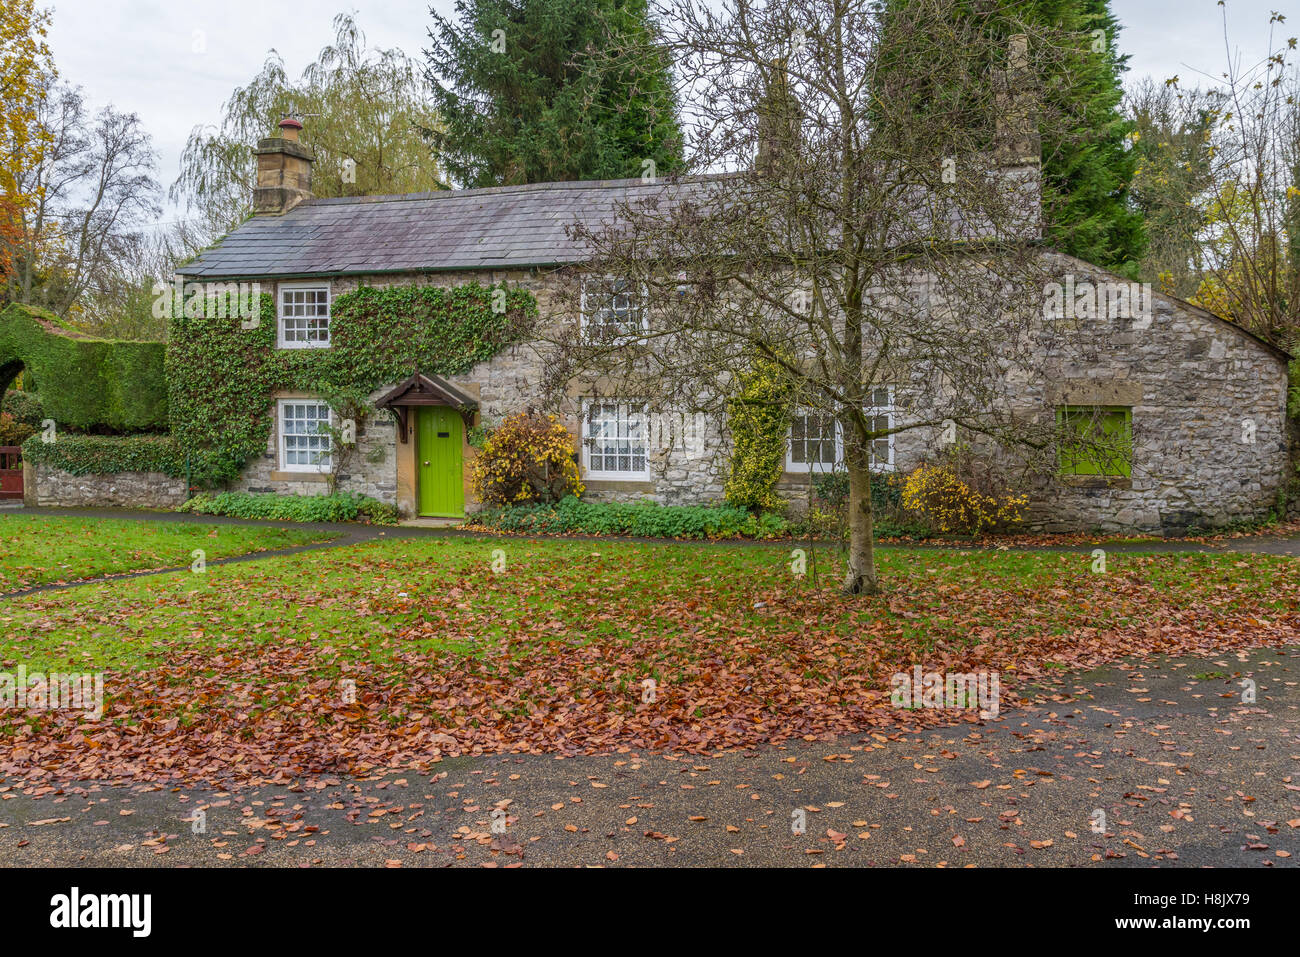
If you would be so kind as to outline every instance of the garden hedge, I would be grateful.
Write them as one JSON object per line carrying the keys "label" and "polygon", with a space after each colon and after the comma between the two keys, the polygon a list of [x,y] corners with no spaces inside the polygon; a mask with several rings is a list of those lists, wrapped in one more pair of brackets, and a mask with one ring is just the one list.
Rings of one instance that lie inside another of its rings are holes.
{"label": "garden hedge", "polygon": [[790,525],[782,516],[770,513],[758,515],[745,508],[723,505],[666,506],[652,501],[629,503],[603,503],[582,501],[573,497],[567,497],[556,503],[520,505],[485,509],[472,515],[466,523],[471,527],[526,534],[584,534],[678,539],[783,538],[790,534]]}
{"label": "garden hedge", "polygon": [[42,402],[44,416],[54,420],[58,430],[136,432],[166,429],[168,421],[167,389],[164,374],[165,344],[156,342],[138,342],[98,339],[74,331],[52,314],[34,307],[12,304],[0,313],[0,390],[6,391],[18,372],[23,369]]}
{"label": "garden hedge", "polygon": [[58,433],[54,442],[46,444],[39,433],[23,443],[24,460],[33,464],[42,464],[76,475],[134,472],[157,472],[178,478],[186,476],[186,451],[168,435],[103,436]]}

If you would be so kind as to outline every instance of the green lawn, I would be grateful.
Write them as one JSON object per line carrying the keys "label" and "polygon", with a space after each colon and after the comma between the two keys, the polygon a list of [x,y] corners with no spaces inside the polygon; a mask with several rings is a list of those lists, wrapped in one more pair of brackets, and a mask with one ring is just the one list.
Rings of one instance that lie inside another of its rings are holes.
{"label": "green lawn", "polygon": [[310,530],[134,520],[90,519],[74,517],[27,515],[0,515],[0,593],[40,584],[75,581],[129,571],[192,565],[192,551],[202,549],[206,561],[254,552],[325,540],[335,536]]}
{"label": "green lawn", "polygon": [[[917,665],[949,671],[999,671],[1008,703],[1027,683],[1126,655],[1300,642],[1300,562],[1275,556],[1110,553],[1105,574],[1093,574],[1090,554],[888,549],[879,554],[886,595],[848,600],[838,595],[832,559],[822,555],[819,579],[791,574],[789,547],[422,538],[375,542],[232,565],[36,594],[0,604],[0,669],[105,671],[111,745],[87,755],[73,719],[47,714],[0,720],[0,732],[23,732],[42,766],[53,769],[78,756],[77,775],[103,773],[124,757],[158,776],[250,774],[254,768],[350,769],[419,763],[437,746],[454,750],[573,750],[616,746],[709,748],[890,726],[901,718],[888,702],[889,676]],[[663,696],[650,705],[640,695],[647,678],[657,682]],[[356,682],[356,703],[340,703],[343,680]],[[914,726],[943,716],[906,714]]]}
{"label": "green lawn", "polygon": [[[982,628],[993,628],[1006,646],[1029,636],[1141,625],[1173,613],[1200,610],[1209,615],[1251,611],[1267,615],[1295,609],[1299,565],[1293,560],[1269,556],[1110,554],[1107,575],[1092,574],[1088,554],[888,549],[879,553],[887,594],[883,599],[840,600],[835,593],[837,570],[823,554],[820,581],[791,574],[787,548],[512,540],[410,539],[380,542],[211,568],[202,576],[184,572],[90,586],[8,602],[0,620],[30,658],[125,669],[148,667],[165,657],[180,634],[186,644],[218,650],[225,644],[303,641],[335,643],[342,658],[375,662],[412,649],[475,654],[498,639],[523,640],[534,631],[569,642],[704,633],[720,621],[776,637],[814,622],[819,631],[849,642],[882,625],[909,653],[950,643],[972,644]],[[188,561],[188,549],[249,529],[221,528],[221,538],[205,539],[212,529],[168,525],[153,530],[193,535],[176,542],[172,562]],[[419,621],[436,625],[427,636],[395,645],[385,640]],[[505,571],[491,571],[496,549],[504,554]],[[0,659],[17,651],[0,638]]]}

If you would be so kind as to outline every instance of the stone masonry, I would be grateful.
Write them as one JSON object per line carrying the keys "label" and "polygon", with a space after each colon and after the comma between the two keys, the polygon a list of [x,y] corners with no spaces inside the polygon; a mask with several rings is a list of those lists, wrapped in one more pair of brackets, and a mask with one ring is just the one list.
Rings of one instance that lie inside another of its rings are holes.
{"label": "stone masonry", "polygon": [[[1038,478],[1033,487],[1027,526],[1038,531],[1175,531],[1192,526],[1210,527],[1257,517],[1274,503],[1286,476],[1285,410],[1286,366],[1282,357],[1242,331],[1190,304],[1156,295],[1150,326],[1138,329],[1126,320],[1095,319],[1097,351],[1082,358],[1048,357],[1049,375],[1025,384],[1018,398],[1026,415],[1053,416],[1060,405],[1118,405],[1132,408],[1134,451],[1131,478],[1106,480]],[[710,503],[722,500],[729,446],[724,424],[687,417],[653,422],[649,482],[589,482],[585,498],[600,501],[650,500],[666,504]],[[547,397],[541,389],[544,345],[529,343],[511,347],[450,381],[480,400],[479,424],[493,425],[512,412],[531,407],[558,412],[576,439],[580,432],[578,396]],[[398,505],[394,421],[383,411],[359,427],[359,446],[339,475],[339,486]],[[532,290],[544,316],[552,313],[553,280],[534,270],[405,274],[332,280],[335,297],[360,285],[490,283],[504,281]],[[273,434],[263,458],[250,464],[233,488],[306,494],[325,491],[320,478],[275,474],[277,437]],[[937,429],[906,431],[895,436],[894,469],[905,473],[937,449]],[[1107,274],[1079,260],[1061,256],[1056,266],[1085,280],[1106,281]],[[806,496],[807,476],[787,475],[779,487],[795,503]],[[906,393],[899,391],[897,415],[905,415]],[[1253,441],[1241,439],[1249,419]],[[372,400],[396,384],[377,389]]]}

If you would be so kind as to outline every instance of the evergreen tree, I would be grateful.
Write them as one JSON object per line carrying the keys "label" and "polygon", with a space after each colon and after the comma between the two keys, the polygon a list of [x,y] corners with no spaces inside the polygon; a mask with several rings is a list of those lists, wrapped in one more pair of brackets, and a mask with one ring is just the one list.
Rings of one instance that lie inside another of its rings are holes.
{"label": "evergreen tree", "polygon": [[457,0],[455,23],[437,14],[426,59],[440,124],[425,132],[458,186],[478,187],[554,181],[618,178],[671,173],[682,166],[682,147],[669,61],[645,0]]}
{"label": "evergreen tree", "polygon": [[1058,249],[1131,278],[1137,278],[1146,245],[1144,221],[1129,195],[1138,157],[1130,148],[1132,125],[1121,112],[1123,93],[1121,81],[1128,57],[1118,52],[1119,23],[1109,9],[1109,0],[1014,0],[1008,4],[1012,16],[1077,34],[1080,44],[1065,58],[1065,74],[1043,92],[1070,121],[1055,131],[1043,131],[1042,152],[1044,203],[1049,239]]}
{"label": "evergreen tree", "polygon": [[[1047,238],[1055,248],[1136,279],[1146,244],[1144,220],[1128,194],[1138,162],[1129,138],[1133,126],[1120,111],[1123,93],[1120,79],[1127,59],[1117,49],[1118,22],[1108,9],[1108,0],[995,0],[1001,17],[981,20],[983,28],[1005,39],[1022,32],[1029,37],[1029,55],[1044,65],[1050,80],[1037,92],[1043,113],[1053,119],[1040,125],[1043,195]],[[917,31],[906,12],[913,0],[887,0],[885,29],[893,34],[890,48],[881,59],[885,68],[901,63],[903,69],[886,71],[886,80],[905,80],[911,87],[909,112],[954,116],[952,141],[942,147],[956,155],[968,149],[987,149],[991,144],[989,119],[966,115],[971,103],[980,102],[979,91],[948,89],[907,66],[948,53],[966,20],[983,18],[987,5],[972,0],[952,0],[944,16],[925,17],[925,31]],[[1004,58],[988,65],[989,83],[1007,66]]]}

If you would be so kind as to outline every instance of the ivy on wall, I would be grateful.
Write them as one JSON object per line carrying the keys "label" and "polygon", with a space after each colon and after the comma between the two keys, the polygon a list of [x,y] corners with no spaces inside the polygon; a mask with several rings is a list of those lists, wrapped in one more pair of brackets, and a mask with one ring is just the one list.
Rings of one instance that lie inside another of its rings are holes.
{"label": "ivy on wall", "polygon": [[523,338],[537,316],[537,302],[528,290],[468,284],[450,289],[428,286],[362,287],[334,298],[331,309],[329,348],[277,349],[274,297],[264,293],[257,324],[236,317],[216,319],[217,309],[203,309],[204,317],[175,316],[171,321],[166,370],[172,437],[196,457],[195,479],[209,485],[237,478],[247,462],[264,453],[273,427],[272,405],[275,393],[292,391],[323,395],[344,391],[369,393],[386,384],[394,384],[417,372],[457,376]]}
{"label": "ivy on wall", "polygon": [[23,445],[23,457],[28,463],[41,464],[76,475],[128,472],[156,472],[180,479],[186,475],[186,451],[169,435],[100,436],[58,433],[54,442],[44,442],[39,434],[28,439]]}
{"label": "ivy on wall", "polygon": [[19,371],[25,371],[24,381],[37,389],[45,416],[54,419],[59,430],[134,432],[165,430],[168,420],[167,393],[163,375],[164,343],[96,339],[70,330],[55,315],[34,307],[12,304],[0,313],[0,391],[6,391]]}
{"label": "ivy on wall", "polygon": [[775,488],[784,471],[787,433],[793,411],[789,378],[778,363],[759,357],[740,378],[740,391],[728,404],[728,422],[732,433],[733,449],[730,474],[724,485],[727,504],[757,511],[777,511],[783,506]]}

